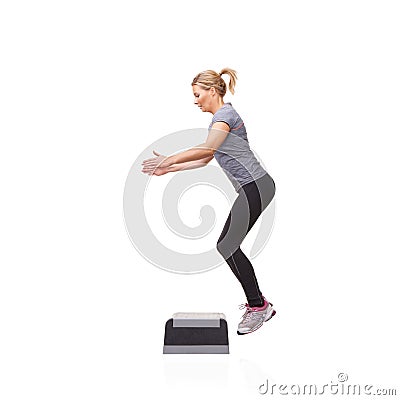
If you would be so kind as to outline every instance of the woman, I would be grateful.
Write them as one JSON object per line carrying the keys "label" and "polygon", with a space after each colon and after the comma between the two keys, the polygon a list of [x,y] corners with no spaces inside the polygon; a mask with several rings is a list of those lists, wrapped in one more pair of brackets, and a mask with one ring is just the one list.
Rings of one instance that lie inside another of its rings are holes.
{"label": "woman", "polygon": [[229,78],[229,90],[233,95],[237,77],[234,70],[225,67],[220,73],[210,70],[203,71],[196,76],[192,83],[195,104],[204,112],[209,112],[213,114],[206,142],[183,152],[170,156],[165,156],[153,151],[157,157],[146,160],[142,163],[144,173],[157,175],[205,166],[214,158],[222,168],[238,193],[217,243],[217,249],[227,263],[242,286],[248,302],[240,307],[247,309],[236,331],[239,335],[253,332],[259,328],[275,314],[275,310],[262,294],[258,285],[254,270],[249,260],[241,250],[240,245],[260,215],[272,200],[275,193],[275,183],[268,173],[262,167],[250,149],[245,126],[240,116],[233,107],[231,103],[224,103],[223,99],[227,89],[225,82],[221,75],[227,74]]}

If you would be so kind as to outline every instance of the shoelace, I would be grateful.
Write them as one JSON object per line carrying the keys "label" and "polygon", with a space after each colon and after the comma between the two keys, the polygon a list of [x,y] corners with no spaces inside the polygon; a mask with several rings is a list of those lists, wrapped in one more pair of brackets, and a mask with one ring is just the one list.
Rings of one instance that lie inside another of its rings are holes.
{"label": "shoelace", "polygon": [[253,318],[256,317],[256,319],[259,315],[251,309],[251,307],[247,304],[249,303],[244,303],[246,304],[241,304],[239,307],[239,309],[243,309],[246,308],[246,310],[242,317],[243,318],[243,322]]}

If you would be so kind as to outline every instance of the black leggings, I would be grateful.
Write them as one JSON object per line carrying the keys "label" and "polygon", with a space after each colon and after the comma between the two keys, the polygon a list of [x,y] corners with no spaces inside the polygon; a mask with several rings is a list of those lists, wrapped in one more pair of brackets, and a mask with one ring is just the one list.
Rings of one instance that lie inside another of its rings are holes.
{"label": "black leggings", "polygon": [[263,211],[271,202],[275,194],[275,184],[271,176],[267,173],[260,178],[241,187],[235,200],[217,243],[217,249],[223,257],[242,286],[244,290],[249,306],[254,307],[263,304],[262,294],[259,288],[253,267],[249,260],[241,250],[240,246],[247,234]]}

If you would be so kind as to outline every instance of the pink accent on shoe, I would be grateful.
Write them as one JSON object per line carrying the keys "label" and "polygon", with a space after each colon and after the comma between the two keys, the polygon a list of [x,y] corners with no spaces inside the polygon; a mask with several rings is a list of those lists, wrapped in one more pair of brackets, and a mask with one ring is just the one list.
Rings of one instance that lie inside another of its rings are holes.
{"label": "pink accent on shoe", "polygon": [[256,311],[261,311],[266,309],[268,305],[268,303],[264,297],[264,305],[260,307],[250,307],[251,310]]}

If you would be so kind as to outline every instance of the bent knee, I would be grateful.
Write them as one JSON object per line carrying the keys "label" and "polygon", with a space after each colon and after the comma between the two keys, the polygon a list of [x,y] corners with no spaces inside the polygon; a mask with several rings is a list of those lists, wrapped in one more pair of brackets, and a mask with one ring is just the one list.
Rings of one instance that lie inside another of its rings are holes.
{"label": "bent knee", "polygon": [[218,241],[216,245],[217,252],[218,251],[221,255],[223,252],[223,247],[221,243],[221,241]]}
{"label": "bent knee", "polygon": [[217,251],[223,256],[225,260],[232,256],[236,251],[239,247],[240,246],[227,246],[226,243],[224,243],[220,241],[218,241],[216,247]]}

